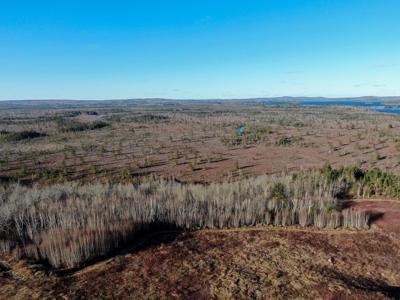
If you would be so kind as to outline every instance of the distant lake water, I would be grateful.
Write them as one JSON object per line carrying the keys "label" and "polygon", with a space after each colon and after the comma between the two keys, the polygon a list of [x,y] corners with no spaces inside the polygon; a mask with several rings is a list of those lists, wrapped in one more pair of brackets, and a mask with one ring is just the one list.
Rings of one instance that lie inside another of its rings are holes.
{"label": "distant lake water", "polygon": [[379,112],[385,113],[389,113],[400,114],[400,107],[385,107],[381,108],[375,108],[372,110]]}
{"label": "distant lake water", "polygon": [[372,102],[352,101],[346,101],[342,100],[344,101],[306,101],[298,102],[302,105],[332,105],[351,106],[371,107],[376,107],[383,106],[385,105],[381,102]]}
{"label": "distant lake water", "polygon": [[385,103],[377,101],[369,102],[365,101],[351,101],[341,100],[333,101],[329,100],[325,101],[321,100],[322,101],[303,101],[289,102],[291,101],[285,102],[264,102],[265,105],[289,104],[305,105],[328,106],[326,105],[345,106],[366,107],[373,111],[384,113],[400,114],[400,106],[386,106]]}
{"label": "distant lake water", "polygon": [[364,107],[368,107],[373,111],[384,113],[400,114],[400,107],[389,107],[391,106],[386,107],[384,103],[380,102],[372,102],[352,101],[304,101],[299,103],[302,105],[332,105],[349,106]]}

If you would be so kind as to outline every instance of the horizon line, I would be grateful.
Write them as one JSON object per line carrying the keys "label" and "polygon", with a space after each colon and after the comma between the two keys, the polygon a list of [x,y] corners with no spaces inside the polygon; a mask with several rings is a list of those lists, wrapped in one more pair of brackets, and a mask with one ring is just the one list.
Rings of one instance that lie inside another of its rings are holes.
{"label": "horizon line", "polygon": [[28,101],[121,101],[138,100],[147,101],[151,100],[174,101],[229,101],[248,100],[279,99],[290,98],[295,100],[298,99],[305,99],[309,98],[311,99],[315,98],[324,99],[331,100],[329,99],[342,100],[350,99],[377,98],[400,98],[400,95],[374,96],[376,95],[354,96],[328,97],[326,96],[290,96],[286,95],[284,96],[254,97],[232,98],[174,98],[152,97],[119,98],[99,99],[90,99],[68,98],[47,98],[39,99],[41,98],[29,99],[0,99],[1,102]]}

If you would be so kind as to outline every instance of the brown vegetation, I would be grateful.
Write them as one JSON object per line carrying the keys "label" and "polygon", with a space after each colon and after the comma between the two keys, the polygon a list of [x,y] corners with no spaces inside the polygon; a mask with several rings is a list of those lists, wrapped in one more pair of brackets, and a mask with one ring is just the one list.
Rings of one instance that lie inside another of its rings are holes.
{"label": "brown vegetation", "polygon": [[133,243],[110,258],[71,273],[49,273],[39,265],[31,265],[8,257],[2,258],[4,267],[0,272],[0,299],[46,299],[50,298],[79,299],[182,299],[361,299],[397,299],[400,295],[400,274],[398,270],[400,260],[398,235],[391,235],[377,228],[369,230],[354,231],[288,227],[263,227],[241,228],[243,229],[202,230],[173,237],[173,231],[148,236],[145,243]]}
{"label": "brown vegetation", "polygon": [[[202,103],[172,103],[158,102],[141,104],[111,105],[99,102],[87,106],[72,105],[63,107],[12,108],[0,110],[0,136],[13,135],[25,131],[33,131],[47,136],[15,141],[2,140],[0,144],[0,178],[28,183],[36,182],[49,183],[75,180],[86,181],[114,179],[118,183],[128,172],[131,178],[146,177],[151,174],[166,178],[174,177],[182,182],[218,182],[250,176],[293,171],[321,166],[328,162],[336,167],[357,163],[364,169],[378,168],[400,174],[400,168],[398,151],[400,138],[398,131],[400,121],[396,116],[369,111],[365,108],[330,106],[267,105],[253,103],[224,102],[216,104],[212,102]],[[238,136],[235,130],[241,124],[245,126],[243,134]]]}

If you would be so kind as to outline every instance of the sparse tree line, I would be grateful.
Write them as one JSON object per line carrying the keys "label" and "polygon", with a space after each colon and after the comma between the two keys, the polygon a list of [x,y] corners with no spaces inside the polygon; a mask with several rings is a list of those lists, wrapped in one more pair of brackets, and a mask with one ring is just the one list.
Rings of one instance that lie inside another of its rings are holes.
{"label": "sparse tree line", "polygon": [[[58,131],[63,133],[70,132],[79,132],[83,131],[101,129],[110,126],[110,124],[106,122],[102,121],[97,121],[84,123],[84,122],[73,121],[61,119],[56,122]],[[31,129],[27,130],[24,130],[12,132],[4,130],[0,130],[0,141],[9,142],[17,142],[42,137],[48,136],[48,134],[43,132],[36,131]]]}
{"label": "sparse tree line", "polygon": [[348,167],[344,167],[337,169],[333,169],[330,165],[326,165],[319,171],[332,181],[342,179],[349,185],[350,193],[359,197],[365,197],[384,196],[399,199],[400,197],[400,176],[395,174],[383,171],[379,169],[372,169],[364,170],[356,166]]}
{"label": "sparse tree line", "polygon": [[99,129],[110,126],[110,124],[106,122],[102,121],[86,122],[81,122],[62,119],[57,122],[58,130],[61,132],[77,132],[89,130],[94,130]]}
{"label": "sparse tree line", "polygon": [[9,132],[4,130],[0,130],[0,141],[11,142],[15,142],[23,140],[31,139],[46,136],[46,134],[34,131],[35,130],[25,130],[17,132]]}
{"label": "sparse tree line", "polygon": [[54,267],[75,267],[89,260],[106,254],[129,241],[140,238],[141,234],[156,227],[170,226],[184,230],[192,230],[204,228],[232,228],[262,224],[280,226],[295,225],[328,228],[346,227],[357,228],[368,228],[369,216],[365,212],[351,209],[344,209],[339,196],[347,193],[351,187],[344,173],[337,175],[334,170],[326,168],[321,171],[312,171],[282,176],[263,176],[234,182],[214,183],[209,185],[191,184],[181,184],[173,181],[155,180],[139,184],[109,184],[103,183],[81,184],[70,182],[48,186],[38,186],[28,187],[16,184],[0,187],[0,253],[5,254],[11,253],[39,261],[45,261]]}

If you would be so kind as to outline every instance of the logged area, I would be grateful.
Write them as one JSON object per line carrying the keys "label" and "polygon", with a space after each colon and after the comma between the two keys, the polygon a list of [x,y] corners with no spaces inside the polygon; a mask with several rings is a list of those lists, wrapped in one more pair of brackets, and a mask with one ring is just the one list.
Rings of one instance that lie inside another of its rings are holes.
{"label": "logged area", "polygon": [[272,298],[387,299],[400,297],[400,118],[396,115],[381,113],[362,106],[314,105],[229,101],[204,101],[128,100],[124,101],[89,101],[39,102],[34,105],[29,101],[0,103],[0,298],[30,299],[54,298],[181,299],[268,299]]}
{"label": "logged area", "polygon": [[367,169],[375,168],[400,174],[400,120],[397,116],[371,111],[367,107],[300,105],[289,104],[281,105],[228,102],[174,102],[138,101],[115,103],[75,103],[71,103],[28,107],[21,104],[3,105],[0,110],[0,176],[3,181],[38,182],[63,182],[67,180],[78,180],[83,181],[137,179],[151,175],[166,178],[171,177],[182,182],[199,182],[203,183],[236,179],[248,176],[290,172],[322,166],[328,161],[332,166],[353,165],[357,164]]}

